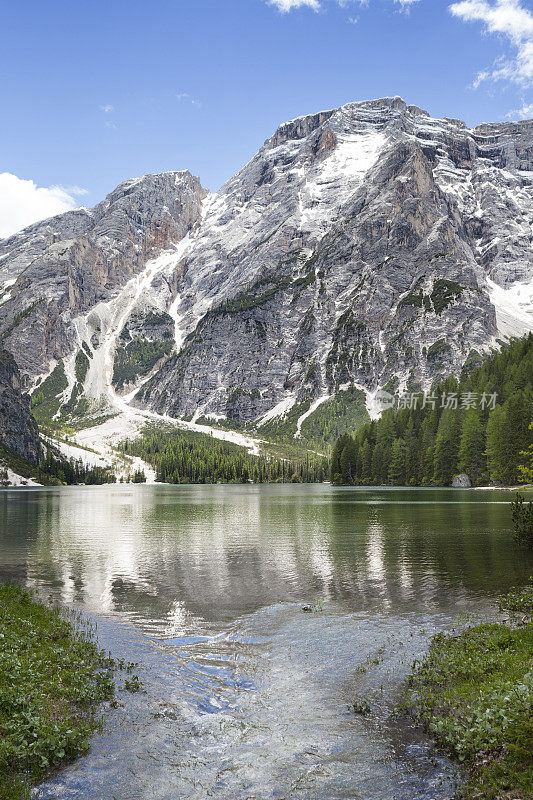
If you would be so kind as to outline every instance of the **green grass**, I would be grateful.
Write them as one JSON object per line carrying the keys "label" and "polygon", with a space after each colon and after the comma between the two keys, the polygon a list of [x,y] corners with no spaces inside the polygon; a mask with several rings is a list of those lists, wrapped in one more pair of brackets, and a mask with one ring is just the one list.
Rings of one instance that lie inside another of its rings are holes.
{"label": "green grass", "polygon": [[51,423],[60,408],[62,396],[65,390],[68,386],[68,381],[65,372],[63,361],[60,361],[55,367],[51,374],[44,379],[34,391],[31,398],[31,402],[32,412],[38,424]]}
{"label": "green grass", "polygon": [[497,624],[482,624],[471,627],[459,633],[439,634],[432,639],[428,655],[420,662],[416,662],[409,680],[404,703],[418,721],[422,722],[443,750],[466,765],[466,783],[458,791],[457,798],[525,800],[533,797],[533,586],[502,599],[500,609],[511,614],[511,620]]}
{"label": "green grass", "polygon": [[172,341],[152,341],[145,339],[135,338],[124,347],[116,348],[112,381],[115,388],[121,389],[124,385],[134,381],[139,377],[147,375],[162,357],[169,355],[172,350]]}
{"label": "green grass", "polygon": [[114,696],[113,672],[116,665],[99,650],[90,627],[77,624],[59,610],[49,608],[37,602],[27,593],[13,586],[0,586],[0,800],[20,800],[29,798],[29,786],[65,763],[88,750],[90,737],[100,724],[98,709],[100,703]]}

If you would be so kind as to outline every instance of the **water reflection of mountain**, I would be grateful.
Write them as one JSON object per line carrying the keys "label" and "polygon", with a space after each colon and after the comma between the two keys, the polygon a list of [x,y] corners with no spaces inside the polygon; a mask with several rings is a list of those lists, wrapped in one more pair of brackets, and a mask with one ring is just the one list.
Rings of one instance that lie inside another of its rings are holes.
{"label": "water reflection of mountain", "polygon": [[509,510],[502,493],[467,493],[465,502],[458,502],[460,495],[447,491],[333,490],[327,487],[104,487],[1,494],[0,501],[0,578],[10,574],[61,596],[63,600],[98,610],[127,613],[141,622],[160,621],[171,635],[188,628],[192,618],[212,623],[235,618],[260,607],[283,601],[334,600],[353,610],[377,606],[400,613],[414,607],[436,609],[465,600],[470,595],[494,595],[509,585],[526,580],[533,567],[509,539]]}

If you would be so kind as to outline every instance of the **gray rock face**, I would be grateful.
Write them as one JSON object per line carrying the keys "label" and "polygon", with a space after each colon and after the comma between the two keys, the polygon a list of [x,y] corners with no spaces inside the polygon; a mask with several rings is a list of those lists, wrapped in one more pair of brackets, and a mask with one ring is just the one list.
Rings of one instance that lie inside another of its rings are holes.
{"label": "gray rock face", "polygon": [[15,283],[2,307],[0,326],[22,369],[31,377],[47,369],[51,359],[70,358],[83,341],[92,358],[85,388],[92,396],[107,392],[115,344],[123,329],[150,341],[172,332],[176,351],[139,387],[133,403],[174,417],[199,413],[254,420],[279,404],[319,398],[354,384],[372,394],[392,380],[402,388],[428,386],[437,375],[457,374],[468,357],[489,350],[500,336],[518,335],[532,327],[533,122],[489,124],[471,130],[455,119],[437,120],[399,98],[384,98],[301,118],[282,125],[247,165],[215,194],[208,194],[189,173],[166,173],[123,184],[94,210],[71,212],[30,228],[0,244],[0,269]]}
{"label": "gray rock face", "polygon": [[10,298],[1,305],[0,331],[23,371],[32,376],[47,372],[51,359],[59,360],[71,353],[77,335],[71,321],[114,296],[129,280],[143,269],[148,260],[158,254],[170,243],[179,242],[198,221],[205,192],[197,179],[187,172],[147,176],[121,184],[101,203],[91,210],[82,209],[64,214],[34,225],[0,243],[0,269],[5,280],[17,280],[9,289]]}
{"label": "gray rock face", "polygon": [[32,463],[38,464],[40,455],[40,445],[37,425],[31,414],[29,396],[21,394],[22,386],[21,377],[15,361],[9,352],[0,346],[0,445],[5,448],[23,457]]}
{"label": "gray rock face", "polygon": [[452,488],[471,488],[472,484],[470,479],[467,474],[461,474],[454,476],[452,484]]}
{"label": "gray rock face", "polygon": [[[485,352],[505,330],[499,329],[497,313],[510,328],[518,319],[505,307],[506,289],[518,280],[532,279],[531,223],[533,211],[533,125],[527,122],[483,127],[472,132],[457,120],[433,120],[424,112],[396,98],[355,104],[283,125],[237,176],[208,201],[204,221],[181,266],[178,287],[183,330],[190,333],[182,349],[138,394],[138,403],[175,416],[197,410],[231,416],[236,389],[242,390],[237,418],[253,419],[284,398],[319,397],[353,382],[371,392],[398,375],[401,386],[428,385],[437,374],[457,373],[472,350]],[[501,287],[496,308],[491,299],[496,287]],[[525,330],[532,320],[521,319]]]}

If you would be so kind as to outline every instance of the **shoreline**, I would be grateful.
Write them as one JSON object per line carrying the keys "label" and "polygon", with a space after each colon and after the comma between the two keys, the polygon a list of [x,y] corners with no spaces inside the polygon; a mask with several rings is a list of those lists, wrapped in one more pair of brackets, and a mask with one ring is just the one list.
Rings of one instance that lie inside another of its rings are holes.
{"label": "shoreline", "polygon": [[512,592],[500,599],[499,610],[509,618],[473,625],[459,632],[441,633],[431,638],[428,651],[421,661],[416,661],[408,679],[401,707],[430,734],[440,751],[449,756],[460,766],[464,779],[454,796],[457,800],[528,800],[533,797],[533,584],[520,591]]}
{"label": "shoreline", "polygon": [[29,800],[32,786],[89,751],[91,736],[101,729],[102,721],[100,714],[104,702],[114,703],[117,669],[125,669],[129,676],[122,688],[137,692],[141,686],[131,664],[118,664],[98,646],[95,627],[67,608],[48,605],[35,598],[30,592],[12,584],[0,584],[0,711],[0,800]]}

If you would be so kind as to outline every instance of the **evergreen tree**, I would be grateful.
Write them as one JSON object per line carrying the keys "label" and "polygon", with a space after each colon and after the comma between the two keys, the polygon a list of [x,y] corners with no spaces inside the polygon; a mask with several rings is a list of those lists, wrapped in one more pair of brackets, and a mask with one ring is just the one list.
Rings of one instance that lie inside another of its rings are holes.
{"label": "evergreen tree", "polygon": [[487,443],[487,464],[490,480],[497,483],[505,481],[505,477],[507,473],[507,465],[506,461],[507,457],[505,440],[506,436],[506,412],[504,406],[496,406],[490,413],[488,418],[486,439]]}
{"label": "evergreen tree", "polygon": [[391,484],[396,485],[405,485],[406,481],[406,472],[407,450],[406,441],[402,438],[398,438],[394,440],[392,448],[392,456],[390,464],[388,477]]}
{"label": "evergreen tree", "polygon": [[477,409],[470,409],[462,417],[461,435],[459,449],[459,459],[458,470],[459,472],[468,474],[471,480],[474,485],[480,485],[486,475],[485,437],[485,433],[480,414]]}
{"label": "evergreen tree", "polygon": [[434,461],[434,479],[437,484],[446,486],[451,484],[457,466],[458,444],[458,434],[455,415],[454,411],[450,409],[445,409],[442,414],[440,419],[435,442]]}

